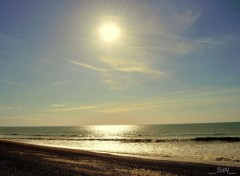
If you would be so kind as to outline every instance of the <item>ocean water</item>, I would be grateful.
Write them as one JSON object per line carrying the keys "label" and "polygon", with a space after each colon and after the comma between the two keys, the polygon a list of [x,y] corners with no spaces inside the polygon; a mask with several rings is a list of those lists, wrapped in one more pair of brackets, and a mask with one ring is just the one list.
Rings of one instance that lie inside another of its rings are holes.
{"label": "ocean water", "polygon": [[191,161],[197,162],[223,164],[229,165],[240,166],[240,122],[233,123],[220,123],[198,124],[160,125],[117,125],[95,126],[67,127],[0,127],[0,139],[14,140],[34,144],[59,147],[94,151],[97,152],[103,152],[121,155],[128,155],[140,157],[144,157],[158,159]]}

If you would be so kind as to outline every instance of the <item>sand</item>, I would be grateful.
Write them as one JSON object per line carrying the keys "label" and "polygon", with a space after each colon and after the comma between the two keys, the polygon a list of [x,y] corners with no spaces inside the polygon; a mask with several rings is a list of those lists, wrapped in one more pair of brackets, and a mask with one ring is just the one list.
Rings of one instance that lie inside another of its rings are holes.
{"label": "sand", "polygon": [[[217,173],[220,167],[224,169],[224,166],[220,166],[204,164],[186,162],[153,160],[133,157],[119,156],[108,154],[97,153],[78,150],[57,148],[51,147],[40,146],[9,141],[0,140],[0,176],[56,176],[83,176],[87,175],[94,176],[92,175],[107,176],[105,175],[120,176],[136,175],[147,176],[155,176],[159,175],[164,176],[182,175],[197,176],[204,176],[211,175],[208,173]],[[234,175],[240,175],[240,167],[227,167],[231,173],[237,173]],[[213,174],[216,175],[224,175],[222,174]]]}

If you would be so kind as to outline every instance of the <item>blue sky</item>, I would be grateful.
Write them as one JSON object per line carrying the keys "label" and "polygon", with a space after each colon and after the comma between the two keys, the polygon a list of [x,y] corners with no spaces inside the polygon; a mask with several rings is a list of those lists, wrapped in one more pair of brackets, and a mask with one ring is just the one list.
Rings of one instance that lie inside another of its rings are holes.
{"label": "blue sky", "polygon": [[[174,0],[133,0],[129,1],[101,0],[95,1],[83,0],[79,1],[75,0],[71,1],[60,0],[56,1],[36,0],[28,1],[6,0],[0,2],[0,125],[14,126],[23,125],[86,125],[109,124],[151,124],[240,121],[240,62],[239,58],[240,38],[240,2],[236,0],[209,1],[205,0],[198,1]],[[122,34],[114,43],[108,44],[102,42],[98,32],[101,25],[110,22],[116,23]]]}

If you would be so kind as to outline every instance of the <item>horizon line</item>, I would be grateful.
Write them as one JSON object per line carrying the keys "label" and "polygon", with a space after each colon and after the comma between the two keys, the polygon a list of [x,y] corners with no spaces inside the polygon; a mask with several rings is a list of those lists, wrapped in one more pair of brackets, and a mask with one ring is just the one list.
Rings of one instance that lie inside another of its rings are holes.
{"label": "horizon line", "polygon": [[95,124],[89,125],[55,125],[57,126],[48,125],[50,126],[46,125],[35,126],[27,125],[11,126],[0,126],[0,128],[3,127],[77,127],[94,126],[140,126],[147,125],[145,126],[156,125],[183,125],[200,124],[211,124],[228,123],[240,123],[240,121],[224,121],[220,122],[197,122],[181,123],[170,123],[154,124],[101,124],[93,125]]}

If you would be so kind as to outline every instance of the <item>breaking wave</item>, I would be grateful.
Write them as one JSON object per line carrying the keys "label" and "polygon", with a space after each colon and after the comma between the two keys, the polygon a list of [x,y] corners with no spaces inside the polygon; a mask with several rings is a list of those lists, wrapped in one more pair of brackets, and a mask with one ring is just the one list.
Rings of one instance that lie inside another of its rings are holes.
{"label": "breaking wave", "polygon": [[[201,142],[212,142],[216,141],[231,142],[240,142],[240,137],[204,137],[184,138],[162,138],[158,139],[154,138],[81,138],[77,135],[54,135],[56,136],[50,135],[32,135],[28,137],[24,136],[14,137],[4,137],[0,139],[9,139],[28,140],[58,140],[77,141],[108,141],[130,143],[151,143],[170,142],[184,142],[188,141]],[[16,136],[19,134],[9,134],[8,135]]]}

